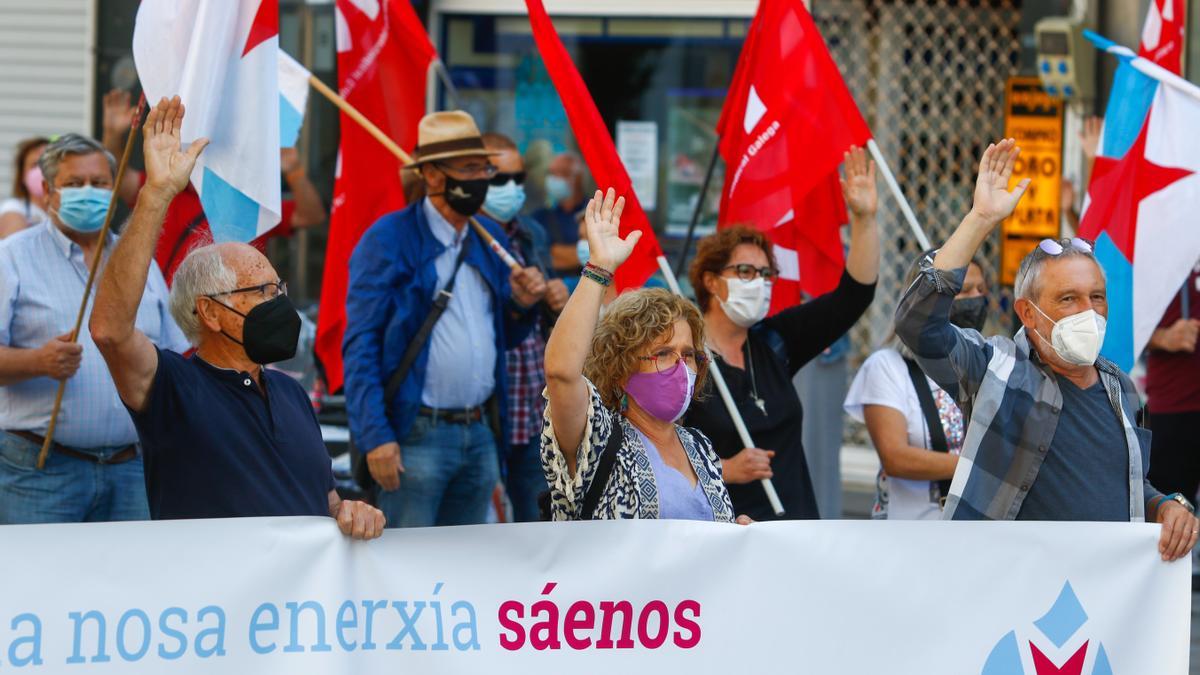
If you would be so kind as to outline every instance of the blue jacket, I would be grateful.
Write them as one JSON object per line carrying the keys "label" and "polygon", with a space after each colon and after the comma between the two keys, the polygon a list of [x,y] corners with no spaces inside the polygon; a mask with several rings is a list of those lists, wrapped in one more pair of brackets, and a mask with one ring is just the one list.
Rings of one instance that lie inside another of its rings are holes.
{"label": "blue jacket", "polygon": [[[408,345],[430,313],[438,282],[434,261],[446,248],[434,237],[420,202],[382,217],[363,234],[350,259],[346,314],[347,325],[343,345],[346,399],[351,432],[357,446],[365,452],[389,442],[398,442],[409,432],[421,404],[430,347],[426,343],[392,401],[384,402],[384,389]],[[472,229],[468,227],[469,247],[464,263],[477,269],[493,293],[493,316],[496,338],[495,397],[499,410],[501,437],[496,440],[499,449],[508,437],[505,349],[523,340],[532,325],[533,313],[519,309],[512,300],[508,269]],[[479,221],[503,245],[508,246],[507,237],[493,222]]]}

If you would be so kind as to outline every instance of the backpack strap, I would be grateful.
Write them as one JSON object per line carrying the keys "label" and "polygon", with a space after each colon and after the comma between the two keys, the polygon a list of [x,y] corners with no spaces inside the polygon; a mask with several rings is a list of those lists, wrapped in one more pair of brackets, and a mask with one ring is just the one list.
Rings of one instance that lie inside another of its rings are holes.
{"label": "backpack strap", "polygon": [[[926,376],[914,359],[905,358],[905,362],[920,404],[925,421],[929,431],[930,449],[937,452],[948,453],[949,447],[933,397]],[[943,497],[949,495],[951,481],[947,480],[937,481]]]}
{"label": "backpack strap", "polygon": [[624,434],[619,415],[613,415],[613,426],[604,449],[598,459],[598,466],[586,493],[580,513],[580,520],[593,520],[602,492],[609,481],[624,438]]}

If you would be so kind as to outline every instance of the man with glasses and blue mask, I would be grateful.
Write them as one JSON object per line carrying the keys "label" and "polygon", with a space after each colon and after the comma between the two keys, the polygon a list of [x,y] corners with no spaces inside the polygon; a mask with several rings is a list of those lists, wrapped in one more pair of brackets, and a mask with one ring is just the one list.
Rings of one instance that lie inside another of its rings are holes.
{"label": "man with glasses and blue mask", "polygon": [[1015,208],[1030,181],[1024,179],[1010,192],[1008,186],[1019,151],[1012,138],[989,146],[981,161],[972,210],[939,252],[923,261],[921,274],[902,299],[896,313],[896,331],[926,373],[957,400],[971,424],[942,516],[947,519],[1106,521],[1159,522],[1162,526],[1158,549],[1164,561],[1186,556],[1195,545],[1200,528],[1191,504],[1181,494],[1163,495],[1146,478],[1150,460],[1150,433],[1137,426],[1138,395],[1129,377],[1100,354],[1107,314],[1106,278],[1087,241],[1046,239],[1021,262],[1015,282],[1016,312],[1023,326],[1014,337],[983,338],[977,331],[955,327],[949,320],[953,299],[962,286],[967,266],[981,244]]}
{"label": "man with glasses and blue mask", "polygon": [[[102,243],[100,234],[112,196],[116,161],[96,140],[68,133],[49,145],[40,159],[50,221],[14,234],[0,246],[0,426],[6,432],[0,435],[0,523],[80,522],[145,519],[149,517],[136,432],[98,350],[85,330],[73,342],[70,333],[77,319],[90,266],[96,255],[109,255],[114,236]],[[147,266],[141,288],[146,292],[130,307],[139,328],[157,348],[180,351],[188,347],[185,339],[168,312],[167,288],[158,268]],[[36,467],[59,384],[67,379],[55,433],[44,468]]]}
{"label": "man with glasses and blue mask", "polygon": [[[535,266],[511,270],[496,256],[469,223],[485,203],[497,169],[471,116],[460,111],[430,113],[421,120],[412,168],[420,174],[427,197],[401,211],[383,216],[364,233],[350,260],[344,343],[345,386],[352,439],[365,456],[370,476],[381,489],[377,500],[392,527],[485,523],[492,495],[500,479],[499,462],[508,434],[507,370],[504,352],[527,337],[537,313],[530,311],[546,294],[546,284]],[[505,248],[509,240],[499,226],[484,218],[478,221]]]}
{"label": "man with glasses and blue mask", "polygon": [[[553,318],[562,310],[570,294],[562,279],[548,279],[545,299],[539,306],[538,318],[524,341],[506,351],[508,383],[509,432],[505,482],[515,522],[531,522],[539,520],[538,495],[548,489],[540,458],[540,439],[544,402],[543,391],[546,381],[543,363],[546,341]],[[526,175],[523,159],[514,141],[501,134],[490,132],[483,135],[485,147],[494,154],[490,160],[498,171],[491,180],[482,210],[483,214],[500,225],[511,240],[509,250],[519,263],[535,266],[546,277],[551,276],[550,247],[545,229],[536,220],[519,215],[525,200],[524,186]]]}
{"label": "man with glasses and blue mask", "polygon": [[184,108],[177,98],[161,100],[150,112],[144,127],[146,178],[129,223],[101,278],[90,325],[91,335],[107,363],[122,401],[131,413],[145,452],[145,487],[152,519],[173,519],[263,516],[332,516],[344,534],[361,540],[380,536],[384,525],[382,512],[364,503],[341,500],[335,491],[330,458],[306,392],[294,378],[263,366],[294,356],[301,322],[286,294],[286,286],[264,256],[250,245],[232,242],[199,247],[188,254],[177,269],[170,293],[170,312],[196,350],[189,358],[156,347],[144,332],[137,312],[168,206],[187,185],[196,160],[208,141],[198,138],[185,152],[179,147]]}

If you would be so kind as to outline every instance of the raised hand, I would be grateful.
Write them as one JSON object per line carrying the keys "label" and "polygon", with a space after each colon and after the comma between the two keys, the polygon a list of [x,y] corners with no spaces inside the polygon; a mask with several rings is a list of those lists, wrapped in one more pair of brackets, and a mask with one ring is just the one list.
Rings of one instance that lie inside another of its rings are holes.
{"label": "raised hand", "polygon": [[169,100],[164,98],[150,111],[144,126],[144,144],[143,148],[146,171],[146,187],[160,192],[164,197],[171,198],[186,188],[197,158],[209,142],[206,138],[196,139],[186,151],[181,150],[181,128],[185,113],[181,99],[177,96]]}
{"label": "raised hand", "polygon": [[853,146],[844,155],[843,165],[845,177],[840,181],[845,203],[851,215],[861,218],[872,218],[877,211],[878,201],[876,182],[876,168],[874,162],[868,159],[866,151],[862,147]]}
{"label": "raised hand", "polygon": [[1083,127],[1079,134],[1083,153],[1086,160],[1090,163],[1094,161],[1097,155],[1103,124],[1103,117],[1091,116],[1083,120]]}
{"label": "raised hand", "polygon": [[136,107],[132,104],[130,92],[120,89],[113,89],[103,96],[103,118],[102,125],[104,134],[122,135],[128,132],[133,122]]}
{"label": "raised hand", "polygon": [[605,195],[598,190],[588,203],[585,214],[587,234],[590,250],[590,260],[594,265],[614,272],[630,255],[643,234],[638,230],[621,239],[619,232],[620,219],[625,203],[624,197],[617,198],[614,189],[609,188]]}
{"label": "raised hand", "polygon": [[1012,213],[1030,183],[1030,179],[1023,179],[1011,191],[1007,188],[1020,150],[1016,145],[1015,139],[1010,138],[989,145],[981,159],[972,208],[972,212],[984,222],[993,227]]}

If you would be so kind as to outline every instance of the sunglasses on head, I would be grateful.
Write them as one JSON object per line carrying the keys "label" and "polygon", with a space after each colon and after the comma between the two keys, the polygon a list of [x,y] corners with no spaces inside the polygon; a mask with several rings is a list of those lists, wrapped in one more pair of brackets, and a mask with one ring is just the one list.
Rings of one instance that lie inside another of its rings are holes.
{"label": "sunglasses on head", "polygon": [[526,178],[526,171],[511,173],[496,173],[490,180],[490,184],[499,187],[505,185],[511,180],[518,185],[523,185]]}
{"label": "sunglasses on head", "polygon": [[1065,249],[1064,243],[1072,249],[1085,253],[1093,253],[1093,248],[1090,242],[1078,237],[1074,237],[1069,239],[1058,240],[1049,238],[1042,240],[1037,247],[1048,256],[1058,256],[1064,253]]}

